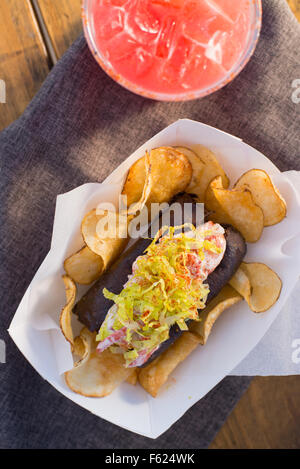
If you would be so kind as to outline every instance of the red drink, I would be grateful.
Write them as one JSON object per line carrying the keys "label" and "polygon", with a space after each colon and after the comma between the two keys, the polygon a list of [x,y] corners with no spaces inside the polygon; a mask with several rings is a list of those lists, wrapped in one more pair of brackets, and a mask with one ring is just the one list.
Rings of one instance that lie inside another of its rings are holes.
{"label": "red drink", "polygon": [[254,49],[259,34],[261,14],[260,1],[246,0],[86,0],[84,11],[85,27],[90,45],[103,68],[114,78],[126,87],[140,94],[159,99],[172,100],[190,99],[208,94],[224,85],[234,77],[246,63]]}

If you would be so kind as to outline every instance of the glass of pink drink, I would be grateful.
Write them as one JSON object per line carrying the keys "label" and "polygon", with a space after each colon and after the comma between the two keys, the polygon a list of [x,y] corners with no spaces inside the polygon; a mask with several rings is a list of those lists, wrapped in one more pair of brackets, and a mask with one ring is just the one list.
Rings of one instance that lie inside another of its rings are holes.
{"label": "glass of pink drink", "polygon": [[255,48],[260,33],[262,12],[260,0],[84,0],[82,12],[85,33],[89,46],[100,65],[112,78],[128,89],[136,93],[153,99],[169,101],[181,101],[203,97],[219,89],[228,83],[239,73],[249,60]]}

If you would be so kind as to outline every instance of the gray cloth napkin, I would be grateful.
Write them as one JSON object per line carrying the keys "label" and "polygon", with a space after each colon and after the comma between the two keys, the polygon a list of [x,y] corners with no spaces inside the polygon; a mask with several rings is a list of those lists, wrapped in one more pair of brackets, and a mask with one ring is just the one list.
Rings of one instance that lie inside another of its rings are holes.
{"label": "gray cloth napkin", "polygon": [[264,0],[264,14],[262,35],[254,56],[243,72],[227,87],[204,99],[183,103],[159,103],[131,94],[113,81],[99,68],[89,51],[83,38],[79,38],[52,71],[40,91],[20,119],[0,134],[0,192],[1,196],[0,217],[0,305],[0,338],[6,342],[6,364],[0,363],[0,448],[198,448],[207,447],[250,382],[250,377],[227,377],[204,398],[190,409],[171,429],[155,441],[131,433],[90,414],[62,396],[38,375],[26,361],[8,336],[6,330],[21,299],[36,270],[49,250],[56,196],[86,182],[93,181],[101,182],[116,166],[146,140],[173,121],[185,117],[201,121],[238,136],[268,156],[281,170],[300,169],[298,146],[300,107],[292,102],[292,81],[300,76],[299,58],[300,28],[290,12],[284,0]]}

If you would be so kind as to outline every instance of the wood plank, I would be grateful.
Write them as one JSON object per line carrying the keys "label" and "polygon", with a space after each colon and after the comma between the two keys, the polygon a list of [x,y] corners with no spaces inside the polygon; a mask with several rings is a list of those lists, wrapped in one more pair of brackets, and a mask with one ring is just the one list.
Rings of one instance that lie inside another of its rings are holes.
{"label": "wood plank", "polygon": [[300,22],[300,0],[287,0],[289,5],[291,9],[294,13],[299,22]]}
{"label": "wood plank", "polygon": [[7,126],[21,115],[27,105],[38,90],[41,84],[49,72],[48,59],[46,51],[34,17],[29,0],[1,0],[0,29],[1,33],[0,50],[0,79],[5,81],[6,87],[6,104],[0,103],[0,130]]}
{"label": "wood plank", "polygon": [[59,59],[63,54],[82,31],[81,12],[81,0],[37,0],[37,4],[38,4],[55,51],[55,52]]}
{"label": "wood plank", "polygon": [[249,388],[237,405],[217,435],[209,448],[213,449],[283,449],[281,448],[291,449],[300,448],[300,433],[299,429],[300,419],[300,376],[284,376],[280,377],[258,377],[254,378]]}

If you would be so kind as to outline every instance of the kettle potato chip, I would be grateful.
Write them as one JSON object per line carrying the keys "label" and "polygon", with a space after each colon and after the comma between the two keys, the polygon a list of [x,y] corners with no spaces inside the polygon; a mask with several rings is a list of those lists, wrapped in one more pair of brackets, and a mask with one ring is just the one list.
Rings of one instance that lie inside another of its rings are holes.
{"label": "kettle potato chip", "polygon": [[63,334],[68,342],[73,346],[74,342],[73,332],[71,323],[72,315],[72,309],[75,303],[77,290],[76,285],[70,277],[66,275],[62,276],[64,282],[66,295],[66,304],[62,310],[60,316],[60,327]]}
{"label": "kettle potato chip", "polygon": [[142,368],[138,375],[138,379],[143,388],[154,397],[156,397],[158,392],[161,387],[167,380],[169,376],[180,363],[185,360],[200,343],[200,339],[194,334],[190,332],[184,332],[171,346],[145,368]]}
{"label": "kettle potato chip", "polygon": [[230,281],[230,285],[234,287],[244,298],[247,302],[251,310],[257,313],[267,311],[276,302],[280,295],[282,284],[281,280],[275,272],[268,266],[262,263],[252,263],[242,262],[237,272]]}
{"label": "kettle potato chip", "polygon": [[250,299],[252,291],[250,280],[248,276],[241,267],[236,271],[236,272],[232,278],[230,280],[229,284],[246,300],[249,305],[250,303]]}
{"label": "kettle potato chip", "polygon": [[127,379],[133,373],[133,369],[125,368],[123,356],[119,354],[113,354],[110,350],[106,350],[100,354],[96,350],[97,343],[95,339],[97,333],[91,333],[85,327],[81,332],[79,336],[83,343],[85,350],[83,356],[75,365],[73,369],[65,373],[65,379],[67,384],[70,389],[79,394],[89,397],[103,397],[109,395],[119,384]]}
{"label": "kettle potato chip", "polygon": [[251,192],[247,189],[240,189],[228,190],[221,187],[222,183],[220,175],[211,182],[206,192],[205,201],[206,208],[212,212],[210,216],[212,221],[220,223],[228,223],[235,227],[244,237],[247,242],[254,242],[258,241],[262,233],[264,225],[264,218],[262,210],[259,206],[255,204]]}
{"label": "kettle potato chip", "polygon": [[281,292],[282,284],[281,280],[275,272],[268,266],[262,263],[249,263],[243,262],[240,267],[249,279],[251,286],[251,295],[249,299],[249,305],[252,310],[257,313],[265,312],[272,307],[279,297]]}
{"label": "kettle potato chip", "polygon": [[179,146],[174,148],[186,156],[189,160],[192,166],[192,177],[190,182],[186,189],[185,188],[186,192],[191,193],[198,195],[200,185],[205,164],[197,154],[192,150],[188,148]]}
{"label": "kettle potato chip", "polygon": [[203,163],[201,174],[202,175],[198,175],[198,184],[193,187],[193,192],[196,193],[200,202],[205,202],[205,194],[208,187],[212,180],[216,178],[216,177],[220,177],[222,182],[222,187],[226,190],[229,186],[230,182],[228,177],[217,159],[216,155],[209,149],[202,145],[196,145],[192,148],[198,157]]}
{"label": "kettle potato chip", "polygon": [[138,370],[139,369],[135,368],[132,373],[126,380],[126,382],[134,386],[137,384],[138,378]]}
{"label": "kettle potato chip", "polygon": [[[85,216],[82,222],[81,228],[83,239],[90,250],[102,258],[103,266],[104,271],[110,263],[120,254],[128,243],[127,232],[127,217],[125,222],[124,217],[114,212],[103,211],[103,213],[97,214],[97,209],[93,209]],[[106,234],[103,228],[102,237],[99,231],[99,225],[101,221],[105,222],[110,220],[109,216],[115,217],[111,220],[114,231]]]}
{"label": "kettle potato chip", "polygon": [[233,288],[229,285],[226,285],[220,292],[208,305],[205,309],[201,311],[200,316],[200,321],[193,321],[191,325],[189,326],[189,330],[198,336],[200,340],[200,345],[205,345],[210,334],[213,326],[216,321],[222,313],[224,311],[231,306],[232,306],[242,300],[242,296]]}
{"label": "kettle potato chip", "polygon": [[[192,166],[187,157],[173,147],[160,147],[155,149],[151,150],[149,157],[150,167],[151,165],[150,174],[151,188],[149,196],[147,199],[146,205],[153,203],[169,202],[175,194],[184,191],[190,182],[192,177]],[[127,196],[127,203],[129,207],[141,199],[145,184],[146,174],[145,155],[132,165],[129,171],[124,185],[122,190],[122,194]]]}
{"label": "kettle potato chip", "polygon": [[258,169],[252,169],[243,174],[235,184],[233,188],[241,190],[246,189],[250,190],[255,204],[262,208],[264,218],[264,226],[270,226],[279,223],[286,215],[286,203],[276,187],[274,185],[270,177],[265,171]]}
{"label": "kettle potato chip", "polygon": [[91,283],[99,277],[103,271],[104,267],[104,263],[102,257],[92,251],[85,245],[84,247],[64,261],[64,267],[67,274],[77,283],[86,285]]}

